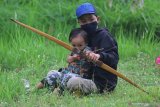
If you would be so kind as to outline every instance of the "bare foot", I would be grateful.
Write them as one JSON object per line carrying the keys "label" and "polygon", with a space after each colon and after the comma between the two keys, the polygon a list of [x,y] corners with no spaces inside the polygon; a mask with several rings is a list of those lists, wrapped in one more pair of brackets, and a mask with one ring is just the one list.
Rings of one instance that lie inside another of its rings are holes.
{"label": "bare foot", "polygon": [[37,89],[41,89],[44,88],[44,84],[43,84],[40,82],[39,82],[36,87]]}

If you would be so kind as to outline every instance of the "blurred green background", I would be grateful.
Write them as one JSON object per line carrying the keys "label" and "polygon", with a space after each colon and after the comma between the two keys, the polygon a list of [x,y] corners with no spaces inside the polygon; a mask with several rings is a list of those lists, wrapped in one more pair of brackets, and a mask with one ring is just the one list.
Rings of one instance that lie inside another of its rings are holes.
{"label": "blurred green background", "polygon": [[[119,46],[120,59],[124,59],[136,56],[138,52],[144,52],[148,54],[154,58],[159,55],[160,49],[158,49],[160,37],[160,7],[159,9],[160,1],[158,0],[104,0],[75,0],[26,0],[1,0],[0,3],[0,68],[3,70],[15,69],[19,67],[21,68],[32,63],[36,64],[47,63],[44,65],[53,65],[56,59],[58,61],[65,60],[65,54],[69,53],[65,49],[61,50],[59,46],[28,30],[21,27],[10,21],[10,18],[12,18],[43,31],[58,38],[59,39],[68,42],[68,36],[71,29],[79,26],[77,22],[75,13],[76,7],[82,3],[86,2],[90,2],[95,5],[96,10],[97,8],[97,13],[100,17],[100,27],[107,27],[117,39]],[[44,61],[46,62],[41,61],[45,55]],[[41,59],[37,60],[38,55]]]}

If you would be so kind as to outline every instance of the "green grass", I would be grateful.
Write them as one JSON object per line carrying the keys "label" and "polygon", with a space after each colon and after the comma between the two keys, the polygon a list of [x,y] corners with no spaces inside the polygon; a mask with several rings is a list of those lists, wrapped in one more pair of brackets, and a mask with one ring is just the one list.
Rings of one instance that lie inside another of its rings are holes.
{"label": "green grass", "polygon": [[[134,5],[131,0],[127,2],[124,1],[126,0],[117,0],[113,1],[112,6],[113,7],[109,7],[109,1],[111,1],[112,0],[107,0],[105,1],[101,0],[98,2],[95,0],[79,0],[75,2],[72,0],[69,1],[65,0],[58,1],[58,2],[54,0],[46,0],[45,2],[42,0],[35,0],[31,1],[23,0],[19,1],[15,0],[10,1],[8,0],[3,0],[5,1],[0,1],[0,11],[1,9],[0,15],[4,17],[0,17],[0,28],[2,32],[1,33],[6,35],[1,35],[2,37],[6,36],[10,37],[11,36],[5,34],[6,30],[10,30],[13,32],[12,28],[11,27],[12,23],[7,19],[13,18],[33,26],[40,29],[44,29],[48,33],[53,33],[51,32],[58,33],[60,32],[64,33],[68,32],[67,28],[72,28],[78,26],[77,22],[76,21],[75,10],[78,5],[87,1],[93,3],[95,6],[97,10],[98,15],[100,16],[101,22],[100,26],[105,26],[109,28],[113,34],[114,34],[122,28],[126,32],[132,32],[136,31],[137,35],[136,36],[140,38],[144,31],[149,31],[153,28],[158,30],[155,31],[159,31],[160,27],[160,15],[159,0],[145,0],[143,8],[139,8],[138,5]],[[134,6],[135,8],[134,13],[130,8]]]}
{"label": "green grass", "polygon": [[29,68],[23,69],[19,71],[5,72],[1,72],[1,85],[0,92],[1,98],[0,96],[1,101],[0,105],[5,106],[11,106],[19,107],[23,105],[23,107],[36,106],[41,106],[45,107],[52,106],[59,106],[72,107],[76,105],[76,106],[81,107],[79,106],[92,107],[96,107],[98,106],[103,107],[107,106],[120,107],[133,105],[137,103],[146,103],[151,105],[155,105],[159,104],[160,99],[160,95],[158,94],[160,91],[159,85],[160,80],[159,78],[160,74],[159,73],[159,69],[155,68],[154,61],[148,55],[148,54],[143,53],[139,53],[134,59],[133,56],[130,60],[120,61],[118,69],[118,71],[124,74],[129,78],[138,84],[142,87],[152,95],[159,99],[156,101],[154,101],[153,97],[150,96],[144,93],[138,89],[121,79],[120,78],[116,89],[112,94],[108,95],[107,93],[103,95],[92,95],[80,98],[76,97],[73,96],[67,93],[63,96],[58,97],[57,95],[53,93],[49,93],[46,89],[35,92],[29,93],[31,94],[26,94],[23,83],[22,78],[29,79],[30,83],[32,89],[38,81],[46,74],[49,69],[43,69],[43,66],[39,69]]}
{"label": "green grass", "polygon": [[103,96],[98,94],[78,98],[67,93],[63,96],[59,97],[53,93],[48,93],[47,89],[42,90],[28,94],[27,95],[23,83],[23,79],[28,79],[32,88],[46,75],[49,70],[67,66],[66,58],[69,53],[69,51],[46,39],[28,30],[21,27],[10,21],[10,18],[16,19],[28,25],[32,26],[68,43],[68,36],[71,29],[78,26],[77,21],[76,23],[75,9],[79,4],[85,2],[86,0],[71,1],[65,0],[56,1],[54,0],[34,0],[30,1],[24,0],[17,1],[18,0],[4,0],[0,2],[0,15],[4,17],[0,17],[0,79],[1,83],[0,88],[0,107],[31,107],[35,106],[48,107],[52,106],[77,107],[85,106],[86,107],[107,107],[145,106],[145,104],[149,104],[149,106],[158,106],[160,101],[160,78],[159,80],[160,75],[159,70],[155,66],[155,59],[160,53],[158,36],[154,33],[160,30],[159,11],[160,13],[159,4],[159,0],[145,0],[143,9],[135,6],[135,11],[131,11],[132,2],[125,3],[124,1],[118,0],[113,1],[111,9],[108,4],[109,0],[106,1],[102,0],[98,1],[94,0],[88,0],[96,6],[98,14],[101,18],[100,26],[107,26],[114,35],[117,40],[119,47],[120,61],[118,67],[118,71],[125,75],[145,89],[147,91],[159,99],[155,101],[151,96],[147,95],[120,78],[116,89],[113,93],[109,95],[106,92]]}

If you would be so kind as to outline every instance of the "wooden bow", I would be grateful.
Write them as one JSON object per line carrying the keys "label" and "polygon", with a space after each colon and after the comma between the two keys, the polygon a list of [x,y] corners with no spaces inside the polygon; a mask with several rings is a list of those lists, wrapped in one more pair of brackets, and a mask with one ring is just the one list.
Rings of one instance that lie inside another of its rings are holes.
{"label": "wooden bow", "polygon": [[[73,48],[73,47],[66,43],[62,41],[57,39],[57,38],[54,37],[39,30],[27,25],[20,22],[16,20],[12,19],[11,18],[12,21],[28,29],[29,29],[34,32],[42,36],[46,37],[46,38],[55,42],[65,48],[71,51]],[[149,93],[135,83],[122,74],[118,72],[109,66],[105,64],[101,61],[98,60],[96,63],[96,64],[107,72],[109,72],[114,74],[128,82],[142,91],[148,94],[149,94]]]}

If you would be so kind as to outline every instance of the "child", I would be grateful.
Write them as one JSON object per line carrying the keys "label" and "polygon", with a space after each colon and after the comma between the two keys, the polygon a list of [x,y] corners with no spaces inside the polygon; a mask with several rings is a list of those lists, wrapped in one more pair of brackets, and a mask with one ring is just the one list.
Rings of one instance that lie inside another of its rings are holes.
{"label": "child", "polygon": [[[78,22],[82,29],[83,29],[87,32],[88,42],[88,46],[92,48],[92,50],[95,50],[104,49],[96,53],[92,52],[87,52],[86,56],[90,59],[89,60],[95,61],[100,60],[111,67],[116,70],[119,58],[118,51],[118,47],[117,43],[108,30],[109,29],[102,28],[98,28],[99,18],[94,7],[91,3],[82,3],[76,10],[76,14],[78,21]],[[100,93],[104,93],[102,92],[107,91],[109,92],[114,90],[117,84],[117,76],[109,72],[107,72],[103,69],[97,66],[92,66],[90,72],[94,72],[93,79],[92,79],[96,85]],[[68,81],[68,86],[73,86],[73,83],[75,88],[77,87],[80,88],[79,85],[80,83],[82,87],[84,84],[84,79],[82,78],[80,78],[76,77],[78,78],[73,78]],[[87,81],[86,79],[85,82]],[[76,80],[76,85],[75,83]],[[88,80],[89,82],[89,79]],[[83,92],[83,89],[82,90]]]}
{"label": "child", "polygon": [[87,33],[83,30],[79,28],[76,28],[71,31],[69,38],[69,43],[70,41],[74,49],[73,50],[70,56],[68,57],[67,62],[69,63],[68,67],[60,69],[59,71],[55,71],[55,70],[49,72],[45,78],[39,83],[38,82],[37,88],[40,89],[40,88],[47,87],[51,88],[51,90],[53,90],[58,86],[60,86],[60,89],[64,90],[66,87],[68,80],[72,77],[79,77],[88,78],[89,75],[90,77],[89,73],[87,73],[90,68],[91,63],[86,60],[81,52],[84,51],[90,51],[90,49],[91,48],[87,47]]}

